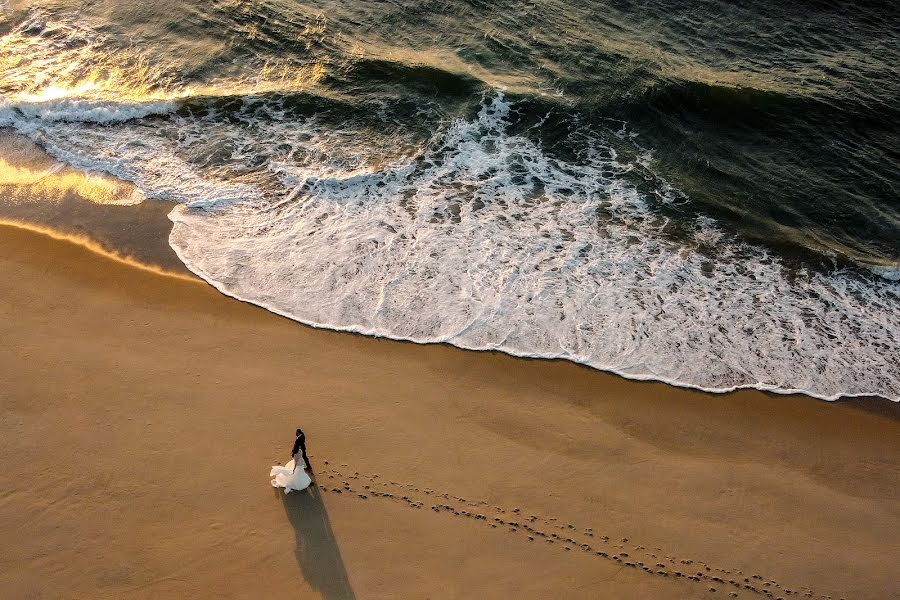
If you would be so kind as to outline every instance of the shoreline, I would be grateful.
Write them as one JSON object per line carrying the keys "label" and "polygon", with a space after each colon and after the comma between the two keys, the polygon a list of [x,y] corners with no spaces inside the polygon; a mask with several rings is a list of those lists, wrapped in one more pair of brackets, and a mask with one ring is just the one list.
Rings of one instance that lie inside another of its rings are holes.
{"label": "shoreline", "polygon": [[[0,528],[5,568],[0,589],[13,597],[36,594],[106,597],[227,597],[289,593],[297,597],[485,597],[684,598],[761,597],[744,586],[859,598],[884,598],[892,594],[898,545],[882,533],[900,527],[898,416],[895,403],[866,400],[833,402],[744,391],[715,396],[653,382],[635,382],[566,361],[526,360],[495,352],[471,352],[444,345],[421,345],[311,328],[221,295],[198,280],[154,273],[30,231],[0,227],[0,272],[12,285],[0,301],[4,337],[17,342],[3,349],[0,460]],[[283,497],[268,490],[268,466],[286,457],[297,420],[306,430],[321,493]],[[538,516],[528,527],[559,536],[553,543],[525,528],[519,515]],[[698,566],[698,581],[688,580],[688,565]],[[72,467],[56,473],[61,456]]]}
{"label": "shoreline", "polygon": [[[185,259],[169,241],[172,224],[168,214],[178,204],[157,200],[143,200],[136,204],[105,203],[114,197],[130,197],[141,194],[133,184],[106,174],[78,170],[56,160],[36,144],[9,128],[0,128],[0,183],[7,181],[17,201],[9,202],[9,195],[0,198],[0,225],[16,226],[80,244],[96,252],[154,271],[201,280],[224,295],[260,308],[302,326],[418,345],[446,345],[472,352],[496,352],[517,358],[544,361],[563,361],[636,382],[659,383],[669,386],[716,395],[748,390],[783,396],[804,396],[827,402],[858,400],[865,402],[886,401],[897,405],[898,409],[884,409],[900,418],[900,401],[876,394],[851,394],[817,395],[803,389],[783,389],[768,385],[752,384],[714,389],[653,375],[624,373],[617,369],[600,367],[566,357],[537,355],[490,348],[467,347],[448,341],[421,341],[360,330],[352,326],[343,327],[301,320],[270,304],[257,302],[227,290],[224,285],[192,271]],[[48,192],[55,198],[45,203]]]}
{"label": "shoreline", "polygon": [[[443,345],[470,352],[503,354],[517,359],[541,361],[561,361],[638,383],[657,383],[672,387],[713,395],[723,395],[741,391],[753,391],[780,396],[801,396],[824,402],[861,401],[880,401],[892,403],[900,407],[900,398],[895,400],[875,394],[837,394],[830,396],[820,396],[799,388],[783,389],[772,386],[763,386],[750,384],[717,389],[712,389],[651,375],[630,375],[614,368],[598,367],[566,357],[535,355],[491,348],[481,348],[469,347],[449,341],[418,341],[410,338],[398,337],[361,330],[353,326],[344,327],[307,321],[294,317],[270,304],[256,302],[228,290],[219,282],[206,278],[190,269],[180,254],[173,248],[187,270],[223,295],[243,303],[261,308],[266,311],[302,326],[321,330],[352,334],[370,338],[387,340],[421,346],[436,345]],[[900,409],[896,413],[900,419]]]}
{"label": "shoreline", "polygon": [[[521,360],[530,360],[542,362],[562,362],[624,379],[636,383],[660,384],[714,396],[725,395],[741,391],[755,391],[774,396],[803,397],[822,402],[839,402],[862,406],[877,413],[900,420],[900,401],[873,394],[837,395],[833,397],[820,397],[801,390],[782,390],[749,385],[713,390],[649,376],[639,377],[621,373],[614,369],[601,369],[585,363],[562,357],[546,357],[512,353],[504,350],[470,348],[449,342],[421,342],[410,339],[393,337],[360,331],[351,327],[340,328],[299,320],[273,307],[251,301],[225,290],[216,282],[208,280],[190,270],[182,261],[179,268],[173,268],[171,264],[164,267],[145,262],[136,257],[120,253],[86,235],[62,232],[52,227],[47,227],[21,220],[0,218],[0,227],[11,227],[44,235],[56,240],[68,242],[82,246],[94,253],[129,266],[162,275],[203,283],[225,296],[247,305],[259,308],[299,326],[419,346],[442,345],[470,352],[506,355]],[[875,408],[879,403],[887,403],[895,408]],[[170,246],[173,254],[181,261],[177,251]]]}
{"label": "shoreline", "polygon": [[769,385],[751,384],[715,389],[705,388],[701,386],[677,381],[654,375],[632,375],[613,368],[598,367],[567,357],[538,355],[491,348],[483,348],[469,347],[449,341],[418,341],[410,338],[398,337],[361,330],[354,326],[335,326],[300,319],[268,303],[257,302],[226,289],[222,283],[205,277],[191,269],[182,254],[173,245],[172,250],[181,262],[184,270],[213,288],[223,295],[249,305],[258,307],[270,313],[302,326],[320,330],[352,334],[370,338],[387,340],[421,346],[436,345],[443,345],[470,352],[503,354],[517,359],[543,361],[561,361],[638,383],[655,383],[711,395],[723,395],[741,391],[753,391],[780,396],[801,396],[825,402],[859,401],[864,403],[873,402],[887,402],[898,406],[894,411],[889,410],[884,414],[892,414],[900,420],[900,396],[895,400],[881,395],[869,393],[849,394],[841,393],[828,396],[821,396],[799,388],[784,389]]}

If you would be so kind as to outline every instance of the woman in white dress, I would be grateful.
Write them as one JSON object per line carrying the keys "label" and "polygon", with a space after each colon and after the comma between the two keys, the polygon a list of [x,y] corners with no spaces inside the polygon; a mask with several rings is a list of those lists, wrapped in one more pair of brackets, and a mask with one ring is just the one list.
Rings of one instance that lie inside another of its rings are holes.
{"label": "woman in white dress", "polygon": [[286,494],[296,490],[298,491],[306,489],[313,481],[302,465],[296,465],[297,457],[284,466],[277,465],[272,467],[270,473],[272,486],[278,488],[284,488]]}

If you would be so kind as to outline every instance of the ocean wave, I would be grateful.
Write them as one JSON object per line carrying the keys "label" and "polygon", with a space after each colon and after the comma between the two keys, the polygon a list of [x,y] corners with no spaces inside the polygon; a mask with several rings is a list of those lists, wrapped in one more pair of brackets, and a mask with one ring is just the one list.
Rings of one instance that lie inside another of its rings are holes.
{"label": "ocean wave", "polygon": [[[650,379],[717,392],[749,387],[786,393],[800,391],[822,398],[873,394],[900,401],[898,283],[860,269],[795,269],[762,247],[742,242],[715,220],[684,205],[684,195],[653,171],[654,163],[628,132],[600,130],[545,98],[516,103],[498,91],[477,102],[481,81],[447,71],[388,61],[360,60],[354,69],[319,76],[318,81],[345,96],[309,91],[279,76],[264,84],[249,80],[191,89],[160,69],[143,70],[138,57],[95,85],[78,73],[56,89],[44,82],[5,93],[0,109],[0,125],[12,126],[67,164],[133,181],[147,197],[176,201],[170,243],[188,267],[223,292],[311,325],[425,343],[443,342],[470,349],[501,351],[520,356],[566,359],[636,379]],[[82,45],[67,31],[48,65],[62,70],[67,51],[83,65],[105,49],[90,33]],[[352,96],[354,86],[372,88],[380,80],[398,93]],[[15,31],[28,43],[40,24]],[[733,93],[710,93],[725,110]]]}
{"label": "ocean wave", "polygon": [[833,260],[859,265],[895,263],[900,255],[897,232],[900,224],[900,206],[896,192],[899,171],[895,168],[896,124],[900,117],[896,104],[855,97],[825,98],[813,94],[799,95],[787,90],[757,89],[691,81],[664,82],[596,111],[616,114],[641,131],[643,142],[655,148],[658,160],[696,206],[751,241],[808,262],[828,263]]}
{"label": "ocean wave", "polygon": [[28,121],[38,124],[57,121],[84,122],[103,124],[119,123],[131,120],[170,113],[178,109],[180,104],[170,100],[127,102],[87,100],[65,98],[56,100],[8,102],[0,99],[0,126],[8,127],[17,125],[21,128],[26,128]]}
{"label": "ocean wave", "polygon": [[[458,120],[420,156],[376,170],[343,167],[339,160],[297,169],[283,165],[278,174],[286,193],[278,199],[256,197],[223,205],[185,205],[174,209],[170,243],[189,268],[225,293],[311,325],[418,342],[446,342],[468,349],[497,350],[520,356],[567,359],[637,379],[650,379],[717,392],[749,387],[785,393],[800,392],[827,399],[865,394],[900,400],[900,384],[894,359],[900,351],[897,284],[842,270],[826,273],[788,270],[775,255],[731,238],[709,218],[697,217],[692,239],[678,244],[663,235],[667,224],[623,176],[635,166],[618,161],[615,151],[598,138],[591,141],[576,162],[551,157],[527,137],[508,133],[511,107],[500,94],[487,102],[475,120]],[[326,157],[328,142],[312,141]]]}
{"label": "ocean wave", "polygon": [[869,270],[879,276],[887,280],[895,282],[900,282],[900,264],[891,266],[877,265],[872,265],[868,267]]}
{"label": "ocean wave", "polygon": [[811,115],[822,121],[853,118],[860,124],[890,122],[900,117],[900,112],[896,105],[871,99],[835,98],[820,97],[814,94],[799,95],[796,90],[786,87],[782,89],[693,80],[663,80],[625,98],[615,98],[619,106],[615,109],[632,114],[650,110],[670,113],[683,111],[701,113],[726,122],[737,121],[749,127],[760,125],[771,126],[772,122],[799,114]]}
{"label": "ocean wave", "polygon": [[427,94],[438,94],[444,97],[463,97],[468,98],[485,87],[485,83],[469,74],[455,72],[437,66],[376,58],[358,57],[344,70],[326,75],[325,80],[335,86],[348,87],[366,85],[367,93],[371,93],[371,88],[381,85],[386,85],[395,88],[402,87],[405,92],[417,92]]}

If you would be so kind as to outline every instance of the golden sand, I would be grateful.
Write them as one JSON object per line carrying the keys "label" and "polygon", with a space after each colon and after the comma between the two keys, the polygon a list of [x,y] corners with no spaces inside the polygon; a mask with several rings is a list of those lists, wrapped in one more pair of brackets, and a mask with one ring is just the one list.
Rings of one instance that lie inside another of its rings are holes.
{"label": "golden sand", "polygon": [[[2,225],[0,236],[0,475],[0,598],[724,598],[829,597],[882,600],[896,596],[900,553],[900,423],[895,406],[883,401],[834,403],[748,391],[716,396],[650,383],[637,383],[563,362],[525,360],[440,346],[421,346],[307,328],[221,295],[202,283],[142,268],[69,240]],[[285,496],[268,485],[268,466],[286,460],[296,425],[305,428],[319,486],[312,492]]]}

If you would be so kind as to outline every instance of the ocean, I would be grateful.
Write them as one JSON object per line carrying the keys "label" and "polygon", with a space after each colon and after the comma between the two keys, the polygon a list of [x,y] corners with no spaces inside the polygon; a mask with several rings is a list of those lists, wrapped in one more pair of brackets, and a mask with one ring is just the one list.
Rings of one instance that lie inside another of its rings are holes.
{"label": "ocean", "polygon": [[834,398],[873,395],[900,402],[900,6],[892,2],[763,1],[742,5],[721,1],[376,1],[356,2],[238,1],[17,1],[0,2],[0,127],[29,139],[60,163],[134,183],[144,202],[175,202],[169,243],[187,267],[222,292],[315,327],[530,357],[564,359],[625,376],[718,392],[747,388]]}

